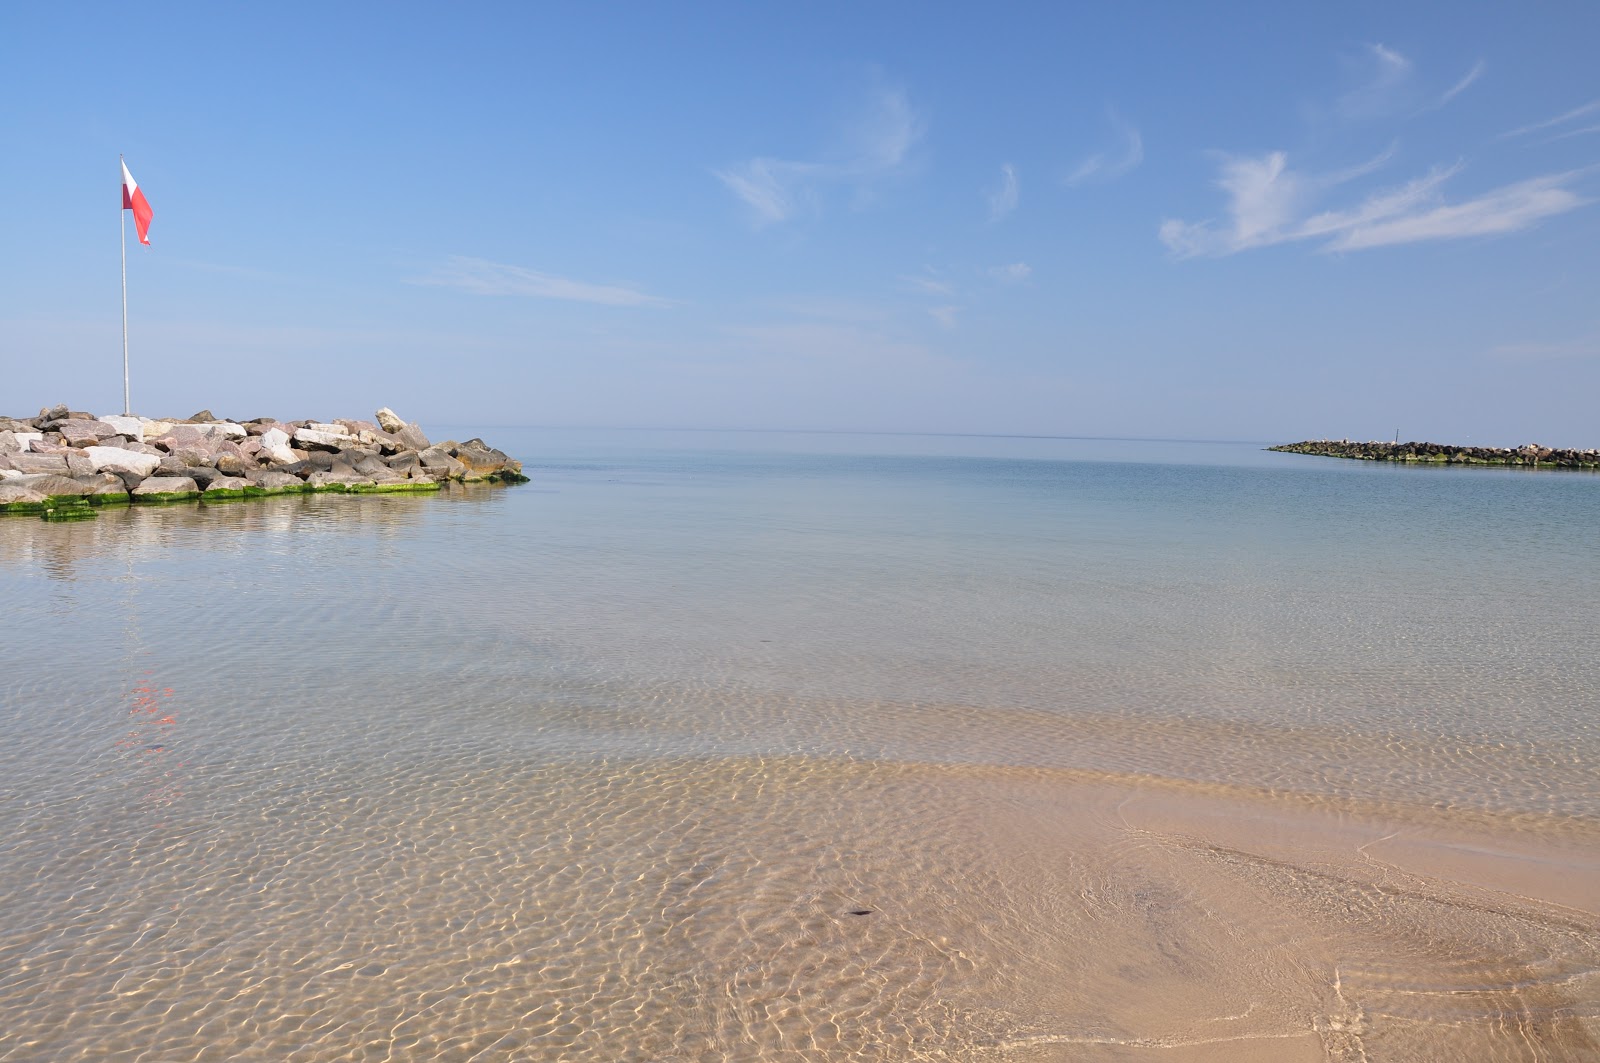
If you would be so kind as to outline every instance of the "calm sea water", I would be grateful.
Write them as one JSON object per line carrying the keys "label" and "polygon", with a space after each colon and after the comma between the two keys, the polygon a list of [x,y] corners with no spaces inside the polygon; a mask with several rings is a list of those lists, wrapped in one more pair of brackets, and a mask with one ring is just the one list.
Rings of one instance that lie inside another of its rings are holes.
{"label": "calm sea water", "polygon": [[971,969],[999,962],[925,934],[863,944],[853,926],[886,926],[883,882],[909,906],[941,879],[1004,896],[1015,860],[949,824],[991,797],[960,797],[970,781],[1053,770],[1460,815],[1534,834],[1600,823],[1600,476],[1411,468],[1270,454],[1249,443],[499,429],[477,432],[525,461],[533,483],[425,498],[316,496],[219,506],[109,511],[87,524],[0,520],[0,595],[6,619],[0,700],[0,1059],[379,1058],[979,1058],[1042,1042]]}

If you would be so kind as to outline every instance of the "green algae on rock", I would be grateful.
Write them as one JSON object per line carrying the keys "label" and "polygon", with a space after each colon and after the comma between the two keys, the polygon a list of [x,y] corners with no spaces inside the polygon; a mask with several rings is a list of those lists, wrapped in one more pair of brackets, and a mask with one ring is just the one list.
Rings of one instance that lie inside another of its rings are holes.
{"label": "green algae on rock", "polygon": [[270,495],[317,492],[358,493],[418,493],[438,491],[446,482],[523,484],[522,464],[478,438],[432,444],[417,426],[406,422],[387,408],[377,411],[375,422],[354,420],[281,422],[265,417],[239,423],[217,418],[208,410],[184,420],[121,416],[98,417],[62,406],[44,409],[28,420],[0,417],[0,514],[36,514],[52,520],[90,518],[105,505],[237,502]]}

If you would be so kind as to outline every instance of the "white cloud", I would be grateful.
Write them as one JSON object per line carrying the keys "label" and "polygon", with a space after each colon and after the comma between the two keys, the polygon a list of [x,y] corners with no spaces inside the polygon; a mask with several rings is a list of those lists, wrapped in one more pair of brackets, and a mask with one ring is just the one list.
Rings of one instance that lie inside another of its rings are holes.
{"label": "white cloud", "polygon": [[[1501,134],[1501,139],[1516,137],[1564,124],[1600,111],[1600,100],[1594,100],[1549,119],[1527,125]],[[1590,130],[1579,130],[1583,132]]]}
{"label": "white cloud", "polygon": [[964,308],[956,305],[944,305],[936,307],[929,308],[928,312],[941,327],[948,330],[956,327],[956,315]]}
{"label": "white cloud", "polygon": [[1014,167],[1008,163],[1001,166],[1001,175],[998,184],[987,192],[990,222],[999,221],[1015,210],[1019,201],[1019,187]]}
{"label": "white cloud", "polygon": [[1589,202],[1563,186],[1574,177],[1569,173],[1533,178],[1497,189],[1475,199],[1456,204],[1443,204],[1423,211],[1410,203],[1353,223],[1328,245],[1329,250],[1352,250],[1428,240],[1504,234],[1528,228],[1540,220],[1575,209]]}
{"label": "white cloud", "polygon": [[1032,269],[1026,262],[1018,262],[992,267],[987,271],[992,278],[1005,283],[1020,283],[1031,277]]}
{"label": "white cloud", "polygon": [[792,160],[761,156],[712,173],[749,208],[758,227],[793,218],[803,204],[817,205],[822,188],[839,185],[862,193],[875,182],[900,171],[923,132],[922,122],[901,90],[880,90],[842,134],[839,146],[816,161]]}
{"label": "white cloud", "polygon": [[1114,110],[1107,114],[1116,134],[1117,142],[1112,148],[1091,155],[1085,159],[1068,175],[1066,182],[1070,187],[1091,181],[1108,181],[1116,179],[1137,167],[1143,160],[1142,137],[1137,129],[1120,118]]}
{"label": "white cloud", "polygon": [[1412,64],[1404,55],[1379,43],[1368,44],[1361,56],[1350,63],[1360,84],[1343,95],[1336,101],[1336,110],[1344,118],[1354,120],[1378,117],[1389,113],[1399,104],[1411,78]]}
{"label": "white cloud", "polygon": [[1438,102],[1439,107],[1446,104],[1468,88],[1484,73],[1485,63],[1479,59],[1463,78],[1441,96]]}
{"label": "white cloud", "polygon": [[954,287],[950,283],[933,276],[917,276],[907,275],[900,278],[902,286],[911,291],[921,294],[944,296],[948,297],[954,293]]}
{"label": "white cloud", "polygon": [[478,295],[513,295],[592,303],[604,305],[665,307],[675,305],[673,301],[621,286],[598,285],[477,258],[454,256],[430,275],[409,282],[420,285],[452,288]]}
{"label": "white cloud", "polygon": [[1580,174],[1576,171],[1547,175],[1507,185],[1453,205],[1442,200],[1442,188],[1461,167],[1433,171],[1398,188],[1374,192],[1353,207],[1310,214],[1310,204],[1330,188],[1371,168],[1363,166],[1328,179],[1290,170],[1285,152],[1274,152],[1261,157],[1225,158],[1218,183],[1228,194],[1228,224],[1219,228],[1210,220],[1192,223],[1170,218],[1160,226],[1159,236],[1176,257],[1219,256],[1291,241],[1318,239],[1323,250],[1346,251],[1422,241],[1502,234],[1524,230],[1544,218],[1573,210],[1590,202],[1568,188]]}

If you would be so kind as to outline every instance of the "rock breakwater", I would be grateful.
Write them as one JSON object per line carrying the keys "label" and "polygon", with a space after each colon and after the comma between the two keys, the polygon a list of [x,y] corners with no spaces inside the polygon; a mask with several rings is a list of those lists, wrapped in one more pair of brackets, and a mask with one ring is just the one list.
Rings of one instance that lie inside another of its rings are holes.
{"label": "rock breakwater", "polygon": [[240,422],[218,418],[206,410],[185,419],[156,419],[138,416],[98,416],[56,405],[27,420],[0,417],[0,514],[33,513],[56,519],[92,516],[97,505],[225,500],[298,492],[432,492],[451,482],[525,483],[521,463],[478,439],[432,443],[421,430],[386,408],[376,412],[375,420],[281,421],[266,417]]}
{"label": "rock breakwater", "polygon": [[1556,468],[1600,468],[1600,450],[1553,449],[1536,444],[1526,444],[1515,449],[1470,447],[1423,442],[1358,442],[1347,440],[1316,440],[1274,446],[1266,449],[1274,451],[1364,460],[1465,465],[1491,465]]}

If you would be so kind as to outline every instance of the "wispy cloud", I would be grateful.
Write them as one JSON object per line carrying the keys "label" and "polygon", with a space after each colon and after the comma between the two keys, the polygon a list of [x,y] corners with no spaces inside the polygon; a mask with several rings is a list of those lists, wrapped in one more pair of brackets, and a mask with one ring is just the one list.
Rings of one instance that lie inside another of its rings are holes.
{"label": "wispy cloud", "polygon": [[1014,284],[1024,282],[1031,276],[1032,268],[1027,263],[1019,261],[1014,263],[992,267],[987,271],[990,277],[1001,282]]}
{"label": "wispy cloud", "polygon": [[928,313],[943,329],[954,329],[957,323],[956,316],[964,308],[958,305],[943,305],[929,308]]}
{"label": "wispy cloud", "polygon": [[1019,200],[1019,190],[1018,181],[1014,167],[1008,163],[1001,166],[999,182],[986,192],[989,209],[990,222],[997,222],[1016,210]]}
{"label": "wispy cloud", "polygon": [[[1502,134],[1500,139],[1506,139],[1560,126],[1595,113],[1600,113],[1600,98],[1548,119],[1514,129]],[[1587,132],[1599,127],[1576,131]]]}
{"label": "wispy cloud", "polygon": [[509,295],[592,303],[614,306],[666,307],[676,305],[674,301],[622,286],[600,285],[477,258],[454,256],[429,275],[410,281],[418,285],[453,288],[478,295]]}
{"label": "wispy cloud", "polygon": [[1110,181],[1130,172],[1143,161],[1142,137],[1137,129],[1125,121],[1113,110],[1108,113],[1108,118],[1115,131],[1116,139],[1114,146],[1088,156],[1068,175],[1066,182],[1070,187],[1093,181]]}
{"label": "wispy cloud", "polygon": [[907,275],[900,277],[901,284],[905,289],[919,294],[923,294],[947,297],[954,293],[954,286],[949,282],[931,275]]}
{"label": "wispy cloud", "polygon": [[876,93],[849,127],[842,132],[838,145],[818,160],[797,160],[760,156],[712,173],[749,208],[758,227],[789,220],[805,205],[819,210],[821,190],[832,185],[863,191],[879,180],[900,172],[923,133],[923,124],[902,90],[883,90]]}
{"label": "wispy cloud", "polygon": [[1411,61],[1399,52],[1380,43],[1370,43],[1360,54],[1347,63],[1357,84],[1338,98],[1334,107],[1341,117],[1352,120],[1368,119],[1388,114],[1401,104],[1409,86],[1413,68]]}
{"label": "wispy cloud", "polygon": [[1437,103],[1441,107],[1463,92],[1481,77],[1486,68],[1485,62],[1479,59],[1462,79],[1441,95]]}
{"label": "wispy cloud", "polygon": [[1442,188],[1461,168],[1437,169],[1402,186],[1372,193],[1353,207],[1312,213],[1313,204],[1330,189],[1365,171],[1361,167],[1328,178],[1292,171],[1284,152],[1273,152],[1261,157],[1225,157],[1217,184],[1228,194],[1227,224],[1165,220],[1158,231],[1161,239],[1176,257],[1220,256],[1291,241],[1320,240],[1323,251],[1348,251],[1413,242],[1510,233],[1528,228],[1540,220],[1581,207],[1590,201],[1569,188],[1581,174],[1573,171],[1542,176],[1504,186],[1465,201],[1450,203],[1442,199]]}

